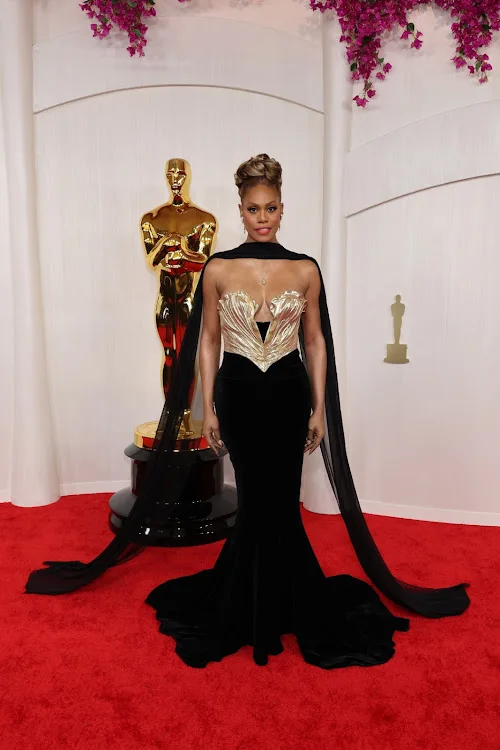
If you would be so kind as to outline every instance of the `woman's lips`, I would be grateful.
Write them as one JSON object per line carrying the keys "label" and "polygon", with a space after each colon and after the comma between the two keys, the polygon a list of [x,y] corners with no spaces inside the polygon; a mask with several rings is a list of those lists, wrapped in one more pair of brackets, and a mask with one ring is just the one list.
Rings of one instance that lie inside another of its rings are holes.
{"label": "woman's lips", "polygon": [[268,234],[271,230],[271,228],[267,227],[269,228],[257,228],[257,230],[256,231],[260,234],[264,234],[262,235]]}

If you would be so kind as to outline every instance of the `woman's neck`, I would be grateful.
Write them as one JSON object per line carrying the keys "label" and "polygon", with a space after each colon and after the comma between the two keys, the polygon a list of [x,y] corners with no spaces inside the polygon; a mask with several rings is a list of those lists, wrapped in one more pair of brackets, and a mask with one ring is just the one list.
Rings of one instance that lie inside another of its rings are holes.
{"label": "woman's neck", "polygon": [[270,241],[266,242],[261,242],[253,239],[248,236],[247,237],[247,238],[243,244],[256,244],[264,246],[264,245],[269,244],[280,244],[276,238]]}

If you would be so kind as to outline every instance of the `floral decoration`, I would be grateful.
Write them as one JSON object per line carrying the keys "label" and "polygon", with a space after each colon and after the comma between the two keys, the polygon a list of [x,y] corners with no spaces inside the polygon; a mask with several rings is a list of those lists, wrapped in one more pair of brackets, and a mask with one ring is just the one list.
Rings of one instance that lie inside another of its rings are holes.
{"label": "floral decoration", "polygon": [[[431,0],[310,0],[310,7],[321,12],[330,10],[337,13],[342,33],[340,40],[346,47],[347,57],[353,80],[362,83],[361,92],[355,96],[354,100],[358,106],[365,107],[370,99],[376,95],[375,81],[383,81],[392,68],[382,55],[381,50],[384,38],[388,33],[399,27],[401,39],[408,41],[411,48],[418,50],[423,46],[423,35],[407,17],[417,6],[430,4]],[[456,43],[455,57],[451,58],[457,69],[467,67],[470,74],[478,78],[480,84],[488,81],[488,72],[492,70],[488,55],[483,50],[491,43],[493,32],[500,30],[500,0],[434,0],[436,5],[450,12],[452,19],[451,29]]]}
{"label": "floral decoration", "polygon": [[127,50],[131,56],[135,55],[144,56],[144,48],[147,43],[146,35],[148,28],[146,20],[156,15],[155,0],[85,0],[79,5],[92,21],[91,28],[94,37],[102,39],[108,36],[114,26],[127,33],[129,42]]}
{"label": "floral decoration", "polygon": [[[340,42],[345,43],[347,59],[353,80],[360,83],[360,92],[353,98],[357,105],[363,108],[376,94],[375,83],[384,80],[393,67],[383,56],[382,47],[389,34],[398,28],[401,39],[406,40],[412,49],[419,50],[423,44],[423,35],[409,19],[409,15],[418,6],[432,2],[450,13],[452,19],[451,30],[456,43],[456,50],[452,61],[457,69],[466,68],[481,84],[486,82],[492,68],[485,50],[490,45],[494,31],[500,30],[500,0],[308,0],[312,10],[323,12],[331,11],[337,14],[341,29]],[[91,26],[94,36],[103,39],[115,27],[127,33],[129,41],[127,48],[129,54],[143,56],[147,41],[148,19],[156,15],[154,0],[85,0],[79,5],[92,21]]]}

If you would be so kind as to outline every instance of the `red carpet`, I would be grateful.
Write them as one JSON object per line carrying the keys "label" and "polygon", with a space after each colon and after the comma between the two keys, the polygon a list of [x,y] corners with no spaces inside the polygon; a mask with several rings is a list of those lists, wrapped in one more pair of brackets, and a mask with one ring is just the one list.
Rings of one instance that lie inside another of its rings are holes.
{"label": "red carpet", "polygon": [[[22,750],[364,750],[500,750],[499,701],[500,653],[500,529],[438,524],[370,516],[369,523],[391,567],[405,580],[437,586],[469,580],[472,604],[465,616],[434,621],[412,616],[409,633],[396,633],[396,655],[387,665],[327,672],[303,663],[292,635],[284,638],[285,652],[262,667],[254,665],[249,647],[201,671],[188,668],[175,656],[172,640],[158,633],[153,612],[142,601],[158,582],[212,565],[223,543],[188,549],[151,549],[76,594],[59,597],[28,596],[22,593],[27,573],[46,559],[90,559],[107,541],[107,495],[68,497],[51,507],[22,509],[0,504],[0,520],[3,544],[0,553],[2,627],[0,633],[1,681],[0,748]],[[325,573],[346,572],[362,577],[339,517],[303,513],[307,530]]]}

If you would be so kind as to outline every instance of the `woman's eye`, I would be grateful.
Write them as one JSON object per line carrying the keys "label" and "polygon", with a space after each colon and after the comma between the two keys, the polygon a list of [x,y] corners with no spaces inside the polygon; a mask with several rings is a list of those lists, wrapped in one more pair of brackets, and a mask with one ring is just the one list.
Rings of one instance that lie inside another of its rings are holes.
{"label": "woman's eye", "polygon": [[277,210],[277,207],[276,206],[272,206],[267,209],[271,212],[273,212]]}
{"label": "woman's eye", "polygon": [[251,213],[255,213],[256,209],[257,210],[255,207],[251,207],[247,210]]}

